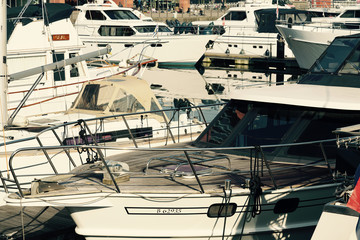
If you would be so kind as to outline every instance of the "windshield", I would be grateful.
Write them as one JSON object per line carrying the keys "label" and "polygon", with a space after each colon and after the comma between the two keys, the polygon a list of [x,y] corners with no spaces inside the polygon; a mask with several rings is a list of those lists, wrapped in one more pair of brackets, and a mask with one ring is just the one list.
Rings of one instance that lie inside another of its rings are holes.
{"label": "windshield", "polygon": [[[315,109],[277,104],[261,103],[257,103],[235,100],[231,100],[218,116],[214,119],[206,130],[200,135],[195,144],[200,146],[231,147],[239,147],[269,145],[314,141],[334,138],[332,131],[339,127],[349,125],[356,124],[356,116],[360,117],[360,112],[344,112],[335,110]],[[321,157],[321,152],[318,146],[310,145],[305,146],[300,146],[264,148],[263,151],[270,155],[276,154],[287,155],[293,155],[311,157],[316,155]]]}
{"label": "windshield", "polygon": [[[311,72],[322,72],[335,73],[344,62],[346,58],[348,58],[349,54],[353,51],[354,47],[358,44],[359,40],[356,38],[338,38],[340,39],[335,39],[332,44],[328,47],[321,57],[316,61],[311,70]],[[356,60],[359,61],[359,59]]]}
{"label": "windshield", "polygon": [[98,84],[88,84],[85,88],[78,102],[77,106],[75,106],[76,109],[93,110],[100,111],[104,111],[107,107],[108,106],[114,91],[114,88],[110,86],[101,86]]}
{"label": "windshield", "polygon": [[133,13],[129,10],[105,10],[104,12],[108,15],[110,19],[115,20],[138,20],[139,18]]}
{"label": "windshield", "polygon": [[125,91],[121,90],[120,90],[117,96],[117,97],[116,101],[115,99],[110,109],[111,112],[123,112],[132,113],[140,111],[145,111],[145,109],[137,99],[131,94],[127,94]]}

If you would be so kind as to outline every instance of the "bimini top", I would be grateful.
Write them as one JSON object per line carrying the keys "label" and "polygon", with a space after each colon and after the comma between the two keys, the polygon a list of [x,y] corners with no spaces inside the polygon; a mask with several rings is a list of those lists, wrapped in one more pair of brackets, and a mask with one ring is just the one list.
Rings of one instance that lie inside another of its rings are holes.
{"label": "bimini top", "polygon": [[354,36],[340,37],[336,38],[328,48],[314,64],[310,70],[306,75],[302,76],[298,83],[284,86],[278,86],[259,89],[247,89],[235,92],[232,96],[234,99],[281,104],[309,107],[322,108],[345,110],[360,110],[360,35],[352,35]]}
{"label": "bimini top", "polygon": [[68,113],[82,112],[84,113],[98,115],[109,115],[127,113],[133,113],[145,111],[152,111],[161,109],[161,107],[146,81],[132,76],[120,77],[122,76],[114,76],[105,80],[85,83],[77,98],[74,102],[72,107],[68,111]]}

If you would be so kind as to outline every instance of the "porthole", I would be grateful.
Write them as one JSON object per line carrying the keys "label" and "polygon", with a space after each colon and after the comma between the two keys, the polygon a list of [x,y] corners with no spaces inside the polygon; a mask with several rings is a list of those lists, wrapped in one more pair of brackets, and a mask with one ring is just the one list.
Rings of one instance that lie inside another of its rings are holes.
{"label": "porthole", "polygon": [[211,218],[226,217],[230,217],[234,215],[236,211],[237,205],[234,203],[230,203],[226,204],[220,203],[222,204],[214,204],[209,207],[207,214],[208,217]]}
{"label": "porthole", "polygon": [[162,47],[162,44],[158,44],[160,43],[156,44],[151,44],[151,47]]}
{"label": "porthole", "polygon": [[289,198],[287,199],[282,199],[277,202],[273,210],[275,214],[281,214],[294,212],[297,208],[300,200],[298,199],[300,198]]}

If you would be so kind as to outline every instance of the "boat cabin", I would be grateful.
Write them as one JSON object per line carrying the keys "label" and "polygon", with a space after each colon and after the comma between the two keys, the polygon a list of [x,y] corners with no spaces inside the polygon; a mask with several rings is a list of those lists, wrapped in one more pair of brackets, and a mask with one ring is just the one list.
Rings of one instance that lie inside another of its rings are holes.
{"label": "boat cabin", "polygon": [[138,17],[136,12],[130,8],[119,7],[113,4],[85,4],[81,6],[77,6],[75,11],[72,13],[74,25],[77,29],[80,35],[87,36],[87,35],[110,36],[130,36],[138,34],[153,34],[155,31],[159,34],[168,34],[173,32],[166,24],[153,22],[144,17]]}
{"label": "boat cabin", "polygon": [[352,6],[346,8],[339,14],[335,17],[318,18],[314,18],[313,17],[312,22],[317,23],[329,23],[331,24],[333,28],[357,29],[359,29],[360,23],[360,7],[356,6]]}
{"label": "boat cabin", "polygon": [[[272,160],[287,159],[297,161],[310,159],[315,160],[339,158],[340,152],[334,142],[320,145],[317,141],[336,138],[333,131],[342,127],[358,124],[360,117],[360,88],[359,74],[360,58],[360,37],[343,37],[336,39],[313,67],[309,73],[300,79],[298,84],[294,84],[256,89],[246,89],[233,94],[232,98],[220,113],[194,143],[195,146],[204,147],[234,147],[261,146],[267,158]],[[312,144],[287,146],[285,144],[307,142]]]}

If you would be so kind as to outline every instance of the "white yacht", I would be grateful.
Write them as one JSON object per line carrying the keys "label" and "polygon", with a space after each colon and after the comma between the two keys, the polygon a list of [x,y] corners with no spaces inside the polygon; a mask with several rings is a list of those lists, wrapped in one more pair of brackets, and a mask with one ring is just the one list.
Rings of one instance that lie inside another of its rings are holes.
{"label": "white yacht", "polygon": [[[67,146],[78,145],[99,145],[109,147],[104,153],[107,158],[119,152],[109,149],[117,146],[133,148],[139,147],[148,148],[179,142],[194,140],[205,127],[205,121],[203,121],[198,108],[185,108],[181,106],[175,109],[163,110],[146,81],[132,76],[114,76],[105,80],[85,83],[72,107],[65,112],[47,114],[40,116],[28,117],[22,125],[15,125],[9,126],[3,131],[4,137],[0,144],[1,153],[0,158],[0,210],[3,214],[0,219],[3,223],[0,227],[1,233],[7,236],[15,236],[22,233],[21,221],[17,220],[19,208],[7,209],[2,200],[6,191],[13,192],[14,183],[8,167],[10,156],[15,153],[21,147],[36,147],[40,146],[47,147],[63,145]],[[93,161],[100,156],[96,151],[72,147],[68,150],[46,150],[46,157],[44,158],[37,154],[21,154],[21,160],[13,165],[20,175],[19,182],[23,188],[28,188],[33,178],[30,173],[35,173],[51,175],[55,173],[65,174],[84,163]],[[31,223],[23,228],[25,233],[33,232],[32,222],[39,217],[35,214],[42,210],[22,209],[25,213],[25,223]],[[69,156],[77,152],[82,154],[73,156],[70,164],[63,160],[63,156]],[[64,208],[58,207],[46,211],[55,215]],[[73,124],[57,128],[53,126],[65,122]],[[54,127],[51,131],[45,131],[48,127]],[[203,110],[211,107],[204,106]]]}
{"label": "white yacht", "polygon": [[[193,111],[181,108],[162,110],[157,100],[145,80],[141,80],[134,76],[126,75],[118,75],[95,81],[86,80],[82,85],[84,86],[73,105],[69,106],[65,112],[61,112],[53,106],[55,113],[44,112],[40,115],[34,111],[32,116],[28,115],[19,121],[18,116],[14,118],[7,116],[7,82],[9,78],[6,74],[6,61],[2,61],[0,65],[1,90],[0,94],[2,134],[0,161],[0,202],[1,222],[0,229],[1,237],[12,238],[18,233],[23,234],[39,229],[33,224],[44,223],[43,216],[48,208],[39,210],[9,207],[4,205],[3,197],[6,192],[13,192],[13,182],[8,165],[10,156],[20,147],[34,147],[41,146],[45,147],[72,144],[82,144],[120,145],[136,147],[142,146],[149,147],[186,140],[190,140],[198,135],[204,127],[204,123],[199,115],[195,116]],[[92,161],[93,157],[97,158],[97,153],[85,150],[81,156],[73,158],[70,164],[56,158],[65,155],[69,156],[70,152],[83,152],[79,149],[73,148],[68,151],[47,151],[45,160],[36,154],[22,155],[22,162],[15,168],[23,173],[20,183],[25,188],[33,178],[28,173],[42,172],[46,174],[61,173],[66,173],[74,167],[83,163]],[[47,131],[43,130],[56,124],[73,122],[72,126],[57,128]],[[6,28],[0,27],[1,41],[6,43]],[[2,45],[0,49],[1,59],[6,59],[6,45]],[[49,215],[53,216],[58,214],[63,208],[51,208]],[[21,79],[24,73],[11,73],[10,79]],[[49,65],[32,68],[31,73],[35,70],[46,70]],[[5,15],[1,15],[0,23],[1,27],[5,20],[6,10]],[[35,164],[28,164],[30,159],[37,159]],[[26,214],[21,215],[21,220],[17,219],[19,211]],[[74,59],[65,59],[60,62],[66,62]],[[111,156],[111,149],[105,155]],[[88,121],[83,120],[86,118],[93,118]],[[3,10],[7,6],[1,5]]]}
{"label": "white yacht", "polygon": [[109,59],[110,60],[117,63],[135,56],[140,53],[157,59],[158,66],[193,66],[201,57],[205,52],[207,43],[216,39],[218,35],[205,35],[190,33],[176,34],[164,23],[148,21],[143,21],[134,13],[132,9],[120,7],[111,1],[108,3],[101,3],[85,4],[81,6],[77,6],[73,14],[74,21],[74,25],[81,39],[86,46],[86,51],[94,51],[108,44],[112,45],[112,54]]}
{"label": "white yacht", "polygon": [[320,56],[330,44],[336,36],[345,36],[360,33],[360,7],[354,6],[345,9],[342,13],[335,17],[321,18],[314,18],[311,23],[302,25],[292,24],[285,24],[276,26],[279,31],[286,41],[288,45],[294,54],[300,68],[309,69],[312,65]]}
{"label": "white yacht", "polygon": [[[281,13],[281,20],[286,20],[291,17],[294,20],[300,21],[300,18],[306,18],[304,12],[295,10],[285,6],[278,6],[270,1],[266,1],[262,2],[247,2],[242,6],[230,8],[223,16],[214,21],[199,21],[193,22],[193,26],[198,26],[203,29],[213,28],[222,35],[213,42],[208,49],[206,53],[239,54],[257,56],[262,56],[273,57],[277,56],[278,37],[278,33],[275,27],[275,22],[277,19],[276,12]],[[293,57],[291,50],[285,45],[284,52],[284,57]]]}
{"label": "white yacht", "polygon": [[[271,239],[310,239],[325,203],[335,200],[334,192],[343,176],[334,172],[338,168],[337,141],[332,132],[338,128],[358,123],[360,115],[360,90],[358,70],[360,38],[338,38],[327,50],[327,54],[296,84],[240,90],[233,93],[230,101],[192,144],[176,145],[165,148],[140,149],[106,158],[79,167],[65,175],[57,175],[34,181],[30,190],[20,188],[16,194],[10,194],[4,199],[9,206],[63,206],[68,209],[77,226],[75,231],[87,239],[123,239],[127,238],[148,239],[176,238],[181,239],[222,239],[226,238]],[[13,165],[18,161],[15,153],[9,161],[12,174],[17,179]],[[18,153],[30,154],[35,149],[19,149]],[[341,51],[341,58],[331,58]],[[101,146],[91,148],[100,152]],[[345,48],[336,47],[342,42]]]}
{"label": "white yacht", "polygon": [[[14,111],[24,97],[29,91],[36,80],[39,81],[30,96],[22,107],[20,114],[24,116],[67,110],[71,105],[84,82],[97,80],[120,73],[124,70],[112,65],[101,65],[94,67],[89,67],[84,58],[69,65],[59,66],[71,59],[81,58],[85,47],[78,36],[76,31],[69,18],[72,10],[70,6],[63,4],[44,4],[43,6],[39,5],[30,5],[24,8],[10,8],[8,11],[8,22],[7,67],[7,74],[11,76],[8,86],[8,108],[10,112]],[[29,69],[38,68],[45,65],[49,65],[57,61],[59,65],[56,70],[40,71],[20,77],[18,73]],[[104,51],[105,47],[100,51],[92,54],[92,57],[97,57],[101,53],[105,55],[110,53],[110,48]],[[49,11],[47,21],[42,15],[42,11]]]}

